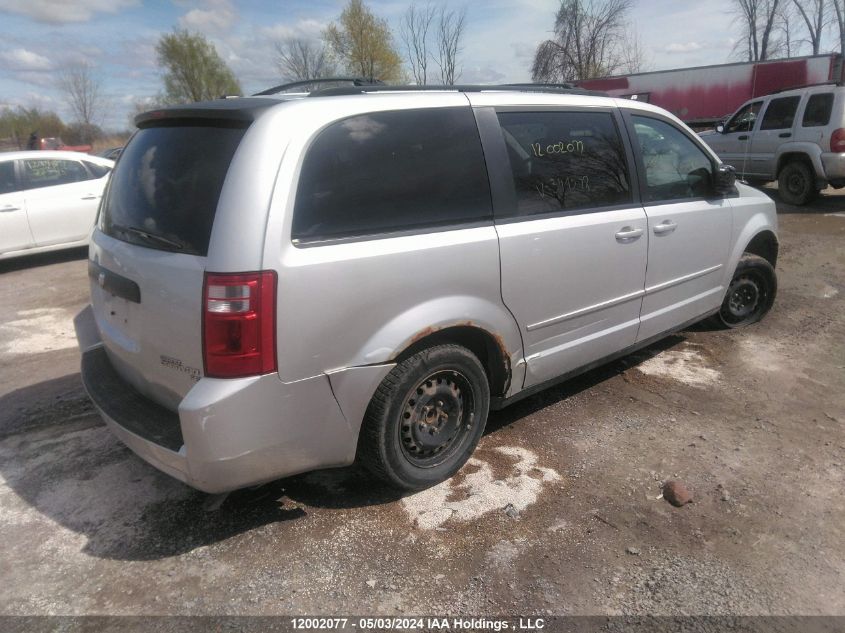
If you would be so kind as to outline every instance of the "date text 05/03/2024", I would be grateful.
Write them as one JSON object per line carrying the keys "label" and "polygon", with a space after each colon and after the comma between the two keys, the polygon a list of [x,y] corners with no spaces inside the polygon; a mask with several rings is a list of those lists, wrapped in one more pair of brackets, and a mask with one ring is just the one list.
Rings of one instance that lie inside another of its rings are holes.
{"label": "date text 05/03/2024", "polygon": [[500,631],[506,630],[523,631],[538,631],[545,628],[544,618],[520,617],[513,620],[492,618],[472,617],[365,617],[358,618],[338,617],[296,617],[291,620],[292,627],[296,630],[342,630],[346,629],[371,630],[444,630]]}

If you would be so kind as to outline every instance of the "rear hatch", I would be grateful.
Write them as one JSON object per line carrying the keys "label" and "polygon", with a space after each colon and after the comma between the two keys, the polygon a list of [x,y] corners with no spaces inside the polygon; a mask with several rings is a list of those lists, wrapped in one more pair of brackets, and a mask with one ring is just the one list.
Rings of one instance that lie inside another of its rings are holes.
{"label": "rear hatch", "polygon": [[94,313],[106,351],[117,372],[141,393],[173,411],[203,373],[202,312],[203,283],[210,238],[220,196],[229,166],[249,123],[245,121],[167,116],[145,120],[124,150],[111,177],[92,242],[89,266]]}

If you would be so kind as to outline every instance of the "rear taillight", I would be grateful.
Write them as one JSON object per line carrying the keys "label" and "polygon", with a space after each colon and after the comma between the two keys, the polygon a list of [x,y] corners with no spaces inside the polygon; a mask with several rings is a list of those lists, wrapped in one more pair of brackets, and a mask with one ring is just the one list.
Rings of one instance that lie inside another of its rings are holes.
{"label": "rear taillight", "polygon": [[271,271],[229,274],[205,273],[203,293],[203,355],[206,376],[220,378],[242,377],[269,373],[277,370],[275,334],[276,292],[276,273]]}
{"label": "rear taillight", "polygon": [[845,128],[838,128],[831,133],[830,144],[830,148],[832,152],[845,152]]}

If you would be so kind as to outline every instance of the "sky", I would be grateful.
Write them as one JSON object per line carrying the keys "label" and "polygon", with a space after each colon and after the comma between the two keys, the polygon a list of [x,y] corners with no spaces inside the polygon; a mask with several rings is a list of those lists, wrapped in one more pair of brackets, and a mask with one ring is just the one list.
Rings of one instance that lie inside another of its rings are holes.
{"label": "sky", "polygon": [[[85,62],[94,66],[106,101],[103,128],[115,130],[128,128],[133,105],[162,91],[161,74],[156,64],[155,45],[161,35],[181,27],[202,33],[211,40],[249,94],[282,82],[275,62],[274,43],[291,35],[318,38],[323,29],[339,16],[347,0],[0,0],[0,107],[35,106],[57,112],[68,123],[74,119],[57,85],[57,75],[67,66]],[[463,83],[530,82],[530,66],[537,44],[551,36],[558,0],[439,0],[450,8],[468,8],[461,63]],[[729,62],[736,39],[736,21],[730,14],[731,0],[636,0],[630,15],[630,29],[637,31],[646,54],[648,69],[656,70]],[[387,20],[395,32],[410,0],[364,0],[375,14]]]}

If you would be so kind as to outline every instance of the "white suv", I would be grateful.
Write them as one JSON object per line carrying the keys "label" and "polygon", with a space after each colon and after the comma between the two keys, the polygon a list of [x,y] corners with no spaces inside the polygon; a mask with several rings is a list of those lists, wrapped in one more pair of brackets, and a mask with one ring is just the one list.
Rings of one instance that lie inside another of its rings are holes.
{"label": "white suv", "polygon": [[806,204],[828,185],[838,188],[845,186],[845,88],[831,83],[785,91],[751,100],[742,105],[736,113],[714,131],[703,132],[699,135],[715,150],[724,163],[734,166],[740,176],[755,184],[777,180],[780,194],[784,201],[798,205]]}
{"label": "white suv", "polygon": [[425,488],[451,476],[465,463],[482,435],[489,408],[500,408],[556,382],[632,351],[712,314],[730,328],[759,320],[773,304],[777,247],[775,206],[767,196],[742,184],[680,120],[649,104],[537,87],[455,87],[418,89],[367,86],[317,91],[306,97],[248,97],[170,108],[143,114],[112,175],[90,249],[91,307],[77,317],[84,386],[112,430],[134,451],[157,467],[204,491],[224,491],[318,468],[342,466],[358,460],[389,484],[407,489]]}

